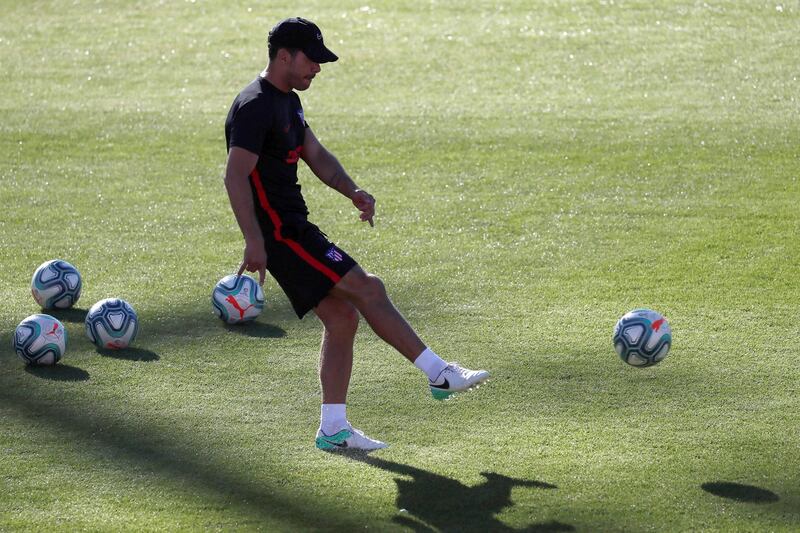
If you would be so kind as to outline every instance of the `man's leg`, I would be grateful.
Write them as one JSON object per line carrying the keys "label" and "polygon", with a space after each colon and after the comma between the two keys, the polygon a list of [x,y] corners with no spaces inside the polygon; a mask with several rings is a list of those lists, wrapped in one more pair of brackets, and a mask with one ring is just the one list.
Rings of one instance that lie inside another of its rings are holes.
{"label": "man's leg", "polygon": [[377,277],[369,274],[356,265],[335,285],[330,294],[352,303],[364,317],[375,333],[423,371],[428,377],[431,391],[435,399],[444,399],[456,392],[467,390],[477,386],[489,377],[489,373],[483,370],[473,371],[462,367],[455,363],[447,363],[425,346],[417,334],[389,299],[382,281]]}
{"label": "man's leg", "polygon": [[341,279],[331,291],[330,295],[335,295],[352,303],[364,317],[375,333],[412,362],[427,348],[410,325],[390,300],[387,294],[383,283],[378,277],[368,274],[357,265]]}
{"label": "man's leg", "polygon": [[318,448],[328,450],[355,449],[369,451],[386,447],[385,443],[370,438],[350,425],[346,416],[346,400],[352,368],[354,340],[358,325],[359,313],[350,302],[330,294],[321,301],[314,310],[324,325],[320,356],[319,376],[322,388],[322,397],[321,420],[315,443]]}
{"label": "man's leg", "polygon": [[324,325],[320,356],[319,376],[322,388],[322,399],[324,404],[345,404],[352,369],[354,340],[358,325],[359,317],[358,312],[354,306],[347,301],[335,296],[328,296],[321,301],[314,311]]}

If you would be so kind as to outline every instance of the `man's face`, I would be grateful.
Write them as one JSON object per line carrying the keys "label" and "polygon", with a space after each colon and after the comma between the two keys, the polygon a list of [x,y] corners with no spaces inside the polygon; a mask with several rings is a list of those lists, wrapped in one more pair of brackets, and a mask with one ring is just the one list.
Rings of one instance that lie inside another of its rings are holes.
{"label": "man's face", "polygon": [[303,91],[309,88],[312,80],[321,70],[320,65],[310,59],[301,51],[298,51],[291,59],[289,63],[288,74],[289,83],[292,89]]}

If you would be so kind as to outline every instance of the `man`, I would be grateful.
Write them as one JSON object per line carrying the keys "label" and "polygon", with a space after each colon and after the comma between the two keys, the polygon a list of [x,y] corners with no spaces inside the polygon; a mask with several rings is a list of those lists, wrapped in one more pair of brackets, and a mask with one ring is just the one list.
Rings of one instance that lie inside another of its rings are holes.
{"label": "man", "polygon": [[297,179],[297,163],[301,158],[319,179],[351,200],[360,213],[360,219],[373,225],[375,201],[372,195],[357,186],[334,156],[320,143],[306,122],[299,98],[295,92],[308,89],[323,63],[336,61],[338,57],[325,46],[320,30],[314,23],[301,18],[289,18],[278,23],[268,35],[269,63],[265,70],[236,97],[225,123],[228,154],[225,182],[232,208],[245,240],[244,256],[239,271],[258,272],[262,284],[267,269],[285,292],[299,318],[312,309],[324,325],[319,368],[322,391],[321,423],[316,437],[316,447],[327,450],[349,449],[372,450],[386,447],[385,443],[370,438],[351,426],[346,417],[346,398],[352,367],[354,341],[360,314],[379,336],[427,374],[431,392],[437,400],[474,387],[488,378],[487,371],[472,371],[442,360],[424,344],[389,299],[380,279],[366,272],[346,253],[330,242],[324,233],[307,220],[308,213]]}

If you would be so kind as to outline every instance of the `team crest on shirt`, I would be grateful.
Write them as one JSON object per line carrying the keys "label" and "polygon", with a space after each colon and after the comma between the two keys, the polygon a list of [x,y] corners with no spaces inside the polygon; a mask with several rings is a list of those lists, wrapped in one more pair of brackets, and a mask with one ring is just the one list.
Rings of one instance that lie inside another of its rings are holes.
{"label": "team crest on shirt", "polygon": [[335,246],[331,246],[325,255],[328,259],[334,262],[341,262],[343,259],[343,255]]}

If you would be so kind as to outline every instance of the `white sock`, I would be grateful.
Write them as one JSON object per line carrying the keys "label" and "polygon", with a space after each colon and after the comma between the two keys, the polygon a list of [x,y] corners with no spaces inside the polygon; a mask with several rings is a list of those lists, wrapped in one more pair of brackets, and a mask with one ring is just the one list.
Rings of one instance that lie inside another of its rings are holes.
{"label": "white sock", "polygon": [[427,348],[414,360],[414,365],[419,368],[428,376],[429,380],[434,381],[449,364],[443,360],[429,348]]}
{"label": "white sock", "polygon": [[321,409],[321,417],[320,428],[324,434],[331,436],[347,426],[346,409],[346,404],[322,404]]}

